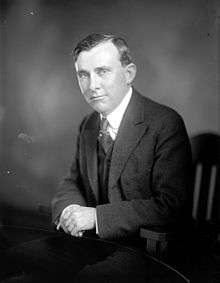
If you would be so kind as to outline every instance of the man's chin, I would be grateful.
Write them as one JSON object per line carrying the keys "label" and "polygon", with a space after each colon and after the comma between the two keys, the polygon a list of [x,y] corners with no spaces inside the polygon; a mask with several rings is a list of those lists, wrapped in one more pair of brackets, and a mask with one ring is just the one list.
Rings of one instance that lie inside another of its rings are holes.
{"label": "man's chin", "polygon": [[103,114],[104,113],[108,112],[107,109],[106,105],[103,105],[105,104],[99,101],[92,101],[94,102],[90,103],[90,106],[96,111]]}

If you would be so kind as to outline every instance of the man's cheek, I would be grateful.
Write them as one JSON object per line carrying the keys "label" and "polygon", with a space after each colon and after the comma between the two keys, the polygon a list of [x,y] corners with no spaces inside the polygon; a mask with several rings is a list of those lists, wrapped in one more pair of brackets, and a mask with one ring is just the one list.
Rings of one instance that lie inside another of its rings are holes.
{"label": "man's cheek", "polygon": [[79,86],[82,93],[85,94],[87,92],[88,88],[88,82],[84,81],[83,82],[81,81],[77,81],[79,82]]}
{"label": "man's cheek", "polygon": [[89,97],[89,93],[88,90],[84,89],[83,88],[82,93],[83,95],[86,100],[88,101]]}

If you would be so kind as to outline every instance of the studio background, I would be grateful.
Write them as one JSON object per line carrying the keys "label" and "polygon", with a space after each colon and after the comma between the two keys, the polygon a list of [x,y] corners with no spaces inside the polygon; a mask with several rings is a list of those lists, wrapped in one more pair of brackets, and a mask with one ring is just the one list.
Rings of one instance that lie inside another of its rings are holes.
{"label": "studio background", "polygon": [[57,1],[9,0],[2,3],[1,10],[1,57],[0,136],[0,205],[37,212],[40,206],[49,204],[60,179],[67,171],[71,162],[78,125],[85,114],[91,110],[84,101],[77,84],[71,51],[78,41],[89,33],[102,31],[114,33],[124,36],[127,40],[135,58],[138,70],[134,85],[143,95],[174,108],[182,115],[190,136],[205,132],[220,133],[219,68],[219,59],[220,5],[219,1],[195,0],[191,1],[169,0],[152,1],[140,0],[119,0],[103,1],[99,0]]}

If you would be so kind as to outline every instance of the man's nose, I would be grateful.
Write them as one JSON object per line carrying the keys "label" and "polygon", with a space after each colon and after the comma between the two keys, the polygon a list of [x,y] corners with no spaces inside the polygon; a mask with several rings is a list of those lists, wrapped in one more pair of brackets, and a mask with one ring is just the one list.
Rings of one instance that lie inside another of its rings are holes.
{"label": "man's nose", "polygon": [[100,79],[97,74],[91,74],[90,79],[90,89],[93,90],[97,90],[95,89],[99,88],[100,84]]}

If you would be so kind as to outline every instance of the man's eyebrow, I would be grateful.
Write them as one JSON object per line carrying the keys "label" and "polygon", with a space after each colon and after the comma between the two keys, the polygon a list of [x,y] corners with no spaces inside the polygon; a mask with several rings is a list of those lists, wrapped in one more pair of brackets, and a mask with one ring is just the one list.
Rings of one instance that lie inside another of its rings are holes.
{"label": "man's eyebrow", "polygon": [[112,69],[108,66],[99,66],[101,67],[96,67],[95,70],[108,70]]}
{"label": "man's eyebrow", "polygon": [[78,69],[77,74],[84,74],[82,73],[87,74],[89,73],[85,70],[79,70]]}

